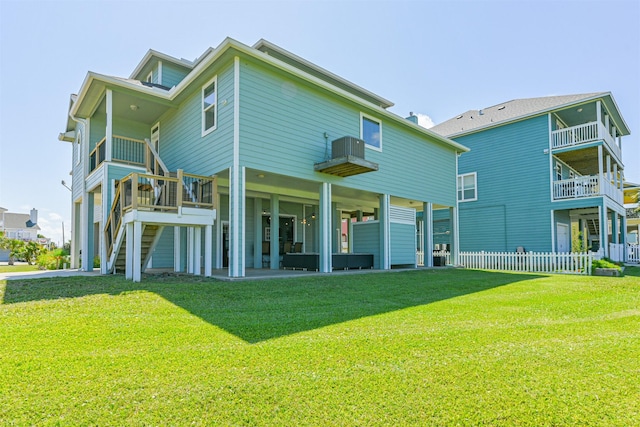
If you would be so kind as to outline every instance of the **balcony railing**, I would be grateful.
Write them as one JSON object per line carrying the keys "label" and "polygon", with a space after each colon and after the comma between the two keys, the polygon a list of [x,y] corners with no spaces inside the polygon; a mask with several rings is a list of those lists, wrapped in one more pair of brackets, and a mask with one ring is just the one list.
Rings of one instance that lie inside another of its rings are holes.
{"label": "balcony railing", "polygon": [[[149,151],[145,141],[121,136],[114,135],[112,138],[112,160],[117,162],[140,166],[145,166],[146,160],[149,156],[147,152]],[[91,152],[89,157],[90,167],[90,172],[96,169],[106,158],[106,136],[98,142],[96,146]]]}
{"label": "balcony railing", "polygon": [[618,203],[622,205],[623,197],[623,193],[611,183],[606,180],[600,181],[599,176],[580,176],[569,179],[553,181],[553,196],[554,200],[563,200],[606,195]]}
{"label": "balcony railing", "polygon": [[111,210],[105,226],[105,231],[108,253],[109,257],[113,249],[113,245],[125,213],[131,210],[142,210],[164,212],[177,212],[183,207],[207,209],[215,209],[217,180],[215,176],[203,176],[184,173],[179,169],[176,176],[171,176],[131,173],[125,177],[118,183]]}
{"label": "balcony railing", "polygon": [[615,140],[606,129],[604,125],[598,122],[591,122],[589,123],[552,131],[552,148],[555,149],[575,146],[601,140],[605,141],[609,151],[616,155],[618,159],[622,159],[621,151]]}

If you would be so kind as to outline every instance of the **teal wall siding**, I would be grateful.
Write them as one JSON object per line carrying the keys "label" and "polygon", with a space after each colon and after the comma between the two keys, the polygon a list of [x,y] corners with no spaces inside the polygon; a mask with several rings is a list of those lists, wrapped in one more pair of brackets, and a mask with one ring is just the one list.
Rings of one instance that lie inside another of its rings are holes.
{"label": "teal wall siding", "polygon": [[[201,105],[201,85],[194,87],[193,93],[186,98],[177,110],[170,111],[160,118],[160,156],[169,169],[174,171],[180,168],[189,173],[208,175],[218,173],[231,165],[233,150],[233,65],[229,64],[224,68],[217,71],[218,86],[217,101],[217,116],[218,122],[217,129],[202,138]],[[213,70],[207,78],[212,78],[217,74]]]}
{"label": "teal wall siding", "polygon": [[390,238],[391,248],[391,265],[414,265],[416,261],[416,230],[415,225],[392,223],[390,225],[390,230],[391,234]]}
{"label": "teal wall siding", "polygon": [[[152,257],[152,268],[173,268],[174,264],[174,250],[173,246],[174,240],[174,227],[168,226],[163,229],[162,234],[154,250]],[[202,253],[204,256],[204,251]]]}
{"label": "teal wall siding", "polygon": [[374,256],[374,268],[379,269],[381,264],[380,261],[380,225],[379,221],[369,221],[365,222],[357,223],[352,224],[352,231],[353,253],[372,253]]}
{"label": "teal wall siding", "polygon": [[[528,251],[550,251],[552,246],[551,237],[551,207],[549,155],[544,153],[549,143],[548,116],[540,116],[455,139],[470,148],[471,152],[462,155],[459,160],[459,174],[477,172],[477,201],[459,203],[460,247],[461,251],[491,250],[514,251],[517,246],[525,246]],[[504,218],[495,218],[503,212]],[[505,227],[498,227],[500,221]]]}
{"label": "teal wall siding", "polygon": [[106,117],[103,115],[96,115],[91,118],[90,123],[90,130],[89,153],[93,150],[101,139],[105,137],[106,133]]}
{"label": "teal wall siding", "polygon": [[168,87],[172,87],[178,84],[188,74],[189,70],[171,63],[163,62],[162,65],[162,80],[161,84]]}
{"label": "teal wall siding", "polygon": [[[455,204],[455,154],[452,149],[429,140],[426,136],[378,115],[372,110],[363,112],[382,120],[382,153],[367,148],[365,158],[379,164],[379,171],[346,178],[340,178],[314,171],[314,164],[328,158],[331,153],[331,141],[346,135],[359,137],[361,107],[348,101],[337,101],[336,96],[312,87],[304,82],[252,62],[241,61],[240,114],[241,163],[248,167],[275,173],[286,171],[287,175],[308,180],[329,182],[352,188],[451,205]],[[325,141],[325,132],[329,135]]]}
{"label": "teal wall siding", "polygon": [[461,250],[474,252],[483,251],[501,252],[506,251],[514,251],[516,248],[508,248],[507,243],[507,233],[506,228],[507,224],[506,211],[506,205],[499,205],[497,206],[488,206],[479,208],[472,210],[461,210],[459,213],[459,223],[465,225],[464,233],[461,224],[460,240]]}

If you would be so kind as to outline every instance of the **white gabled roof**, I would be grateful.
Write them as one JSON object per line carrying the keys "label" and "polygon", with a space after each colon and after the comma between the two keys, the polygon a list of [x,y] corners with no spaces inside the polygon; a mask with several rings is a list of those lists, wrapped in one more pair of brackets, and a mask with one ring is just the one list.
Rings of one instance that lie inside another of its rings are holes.
{"label": "white gabled roof", "polygon": [[512,100],[479,110],[470,110],[435,126],[430,129],[443,136],[452,137],[475,132],[490,127],[503,124],[567,107],[571,105],[601,98],[606,98],[608,105],[612,106],[618,116],[618,123],[624,136],[629,133],[628,129],[618,111],[610,92],[596,92],[594,93],[519,99]]}

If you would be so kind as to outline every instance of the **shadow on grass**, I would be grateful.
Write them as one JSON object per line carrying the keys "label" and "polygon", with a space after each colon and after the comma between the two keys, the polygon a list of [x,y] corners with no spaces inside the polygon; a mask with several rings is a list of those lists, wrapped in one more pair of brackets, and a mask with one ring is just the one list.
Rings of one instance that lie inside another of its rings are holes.
{"label": "shadow on grass", "polygon": [[121,276],[111,276],[56,278],[22,281],[7,281],[2,303],[7,304],[64,298],[74,298],[100,294],[119,295],[135,291],[153,292],[211,324],[219,327],[250,343],[258,342],[360,318],[431,303],[522,281],[535,279],[542,276],[447,269],[443,270],[417,270],[405,272],[313,277],[289,279],[239,282],[224,282],[190,276],[145,277],[141,283],[128,282]]}
{"label": "shadow on grass", "polygon": [[624,271],[624,275],[627,276],[629,276],[640,277],[640,266],[627,266]]}

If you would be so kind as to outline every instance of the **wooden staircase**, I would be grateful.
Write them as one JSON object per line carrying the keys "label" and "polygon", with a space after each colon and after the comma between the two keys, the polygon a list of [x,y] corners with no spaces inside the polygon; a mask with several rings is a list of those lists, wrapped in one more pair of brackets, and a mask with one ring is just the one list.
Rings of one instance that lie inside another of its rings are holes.
{"label": "wooden staircase", "polygon": [[[141,244],[141,252],[142,266],[141,270],[144,271],[149,261],[156,243],[164,227],[154,224],[147,224],[144,226]],[[125,272],[126,266],[126,254],[127,250],[126,237],[123,241],[114,264],[115,273],[121,273]]]}
{"label": "wooden staircase", "polygon": [[599,221],[597,219],[589,218],[590,219],[586,219],[586,220],[588,231],[590,238],[598,240],[600,237]]}

